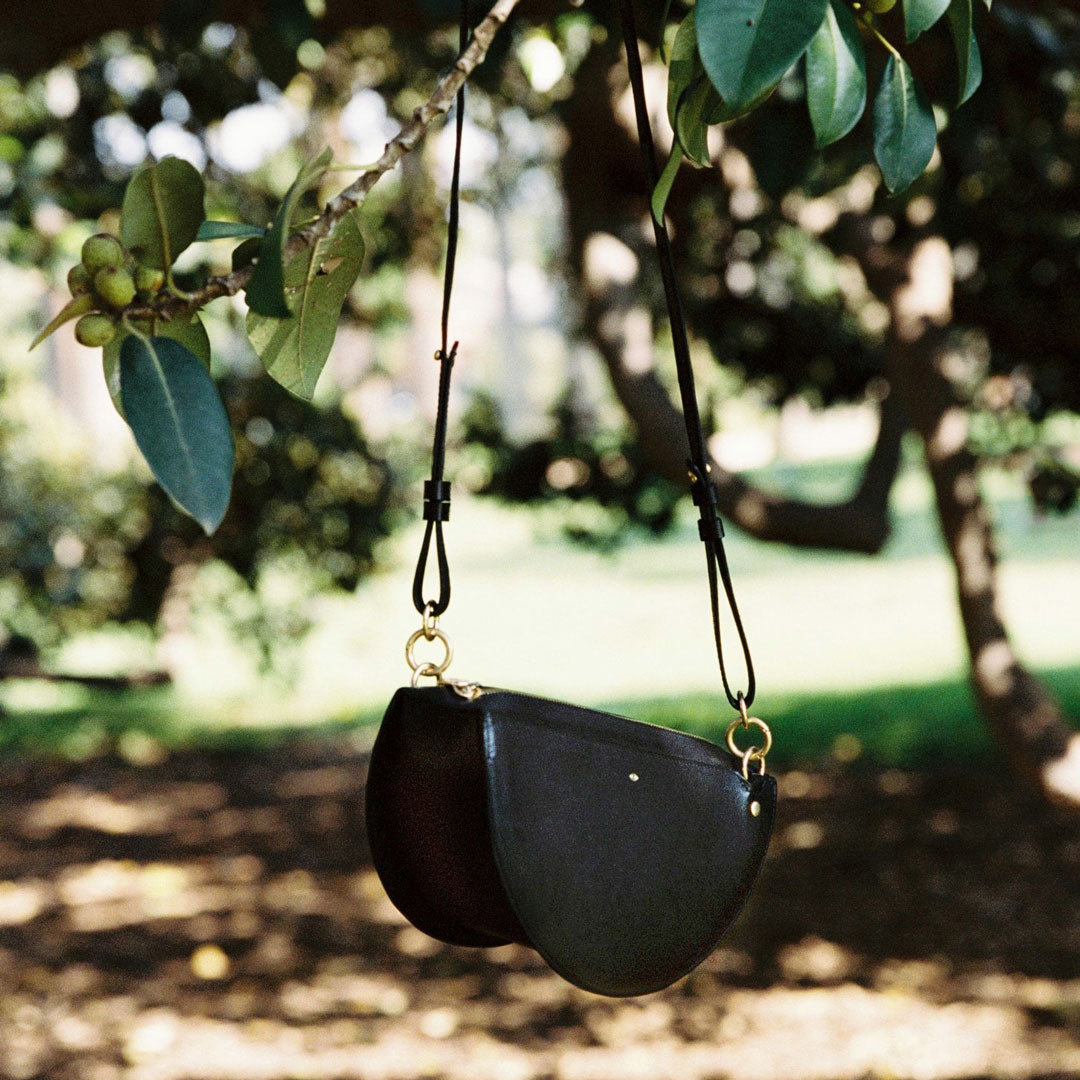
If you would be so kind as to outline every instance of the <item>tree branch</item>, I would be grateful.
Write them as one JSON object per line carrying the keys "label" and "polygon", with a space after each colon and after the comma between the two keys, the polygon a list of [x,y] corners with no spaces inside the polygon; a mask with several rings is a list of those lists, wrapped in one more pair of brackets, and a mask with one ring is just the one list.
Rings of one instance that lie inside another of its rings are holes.
{"label": "tree branch", "polygon": [[[380,158],[329,203],[317,219],[293,235],[286,246],[286,260],[312,248],[319,240],[328,236],[336,223],[360,205],[379,179],[394,168],[419,142],[435,121],[448,112],[458,92],[471,74],[484,60],[492,42],[520,0],[498,0],[475,29],[471,41],[448,73],[440,80],[428,101],[414,111],[412,118],[386,146]],[[159,318],[167,320],[190,314],[217,298],[235,295],[248,285],[253,269],[250,265],[228,274],[210,278],[204,286],[182,298],[165,294],[154,305],[134,304],[123,312],[129,319],[144,321]]]}

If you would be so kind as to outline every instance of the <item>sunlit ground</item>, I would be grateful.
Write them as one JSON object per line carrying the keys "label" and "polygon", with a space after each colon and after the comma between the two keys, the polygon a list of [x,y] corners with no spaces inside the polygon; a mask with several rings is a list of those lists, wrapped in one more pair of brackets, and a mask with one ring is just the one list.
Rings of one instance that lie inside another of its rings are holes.
{"label": "sunlit ground", "polygon": [[109,757],[78,765],[0,765],[6,803],[0,833],[0,1077],[114,1080],[406,1080],[425,1076],[472,1080],[645,1080],[894,1078],[1063,1077],[1080,1075],[1080,827],[1028,802],[999,770],[787,769],[781,773],[781,809],[771,853],[749,907],[723,945],[695,974],[664,993],[636,1000],[605,1000],[572,988],[519,946],[485,951],[445,947],[410,928],[390,906],[367,862],[362,819],[364,752],[342,739],[243,752],[186,752],[140,768]]}

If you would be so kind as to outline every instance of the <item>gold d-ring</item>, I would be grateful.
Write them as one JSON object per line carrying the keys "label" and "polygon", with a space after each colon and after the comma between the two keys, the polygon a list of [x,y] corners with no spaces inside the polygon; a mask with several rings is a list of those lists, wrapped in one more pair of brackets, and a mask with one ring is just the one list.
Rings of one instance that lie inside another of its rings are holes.
{"label": "gold d-ring", "polygon": [[[754,716],[746,716],[745,707],[740,710],[740,716],[729,724],[726,734],[726,744],[732,755],[742,760],[742,772],[745,779],[749,779],[749,764],[755,760],[759,761],[761,775],[765,770],[765,758],[771,749],[773,740],[770,728],[765,722]],[[735,742],[735,730],[742,727],[755,727],[763,732],[764,742],[761,747],[750,747],[745,750],[740,749]]]}
{"label": "gold d-ring", "polygon": [[[439,676],[448,669],[453,657],[453,647],[447,635],[437,627],[423,627],[413,632],[406,643],[405,652],[406,660],[410,668],[414,673],[414,679],[423,676]],[[432,640],[440,640],[445,650],[445,655],[441,663],[417,660],[415,653],[415,646],[421,639]]]}

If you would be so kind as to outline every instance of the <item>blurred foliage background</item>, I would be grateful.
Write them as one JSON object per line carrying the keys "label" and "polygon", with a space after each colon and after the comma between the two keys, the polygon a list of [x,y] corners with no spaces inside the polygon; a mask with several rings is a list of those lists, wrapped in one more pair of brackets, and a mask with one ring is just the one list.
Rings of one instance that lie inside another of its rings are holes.
{"label": "blurred foliage background", "polygon": [[[395,685],[392,656],[409,619],[406,589],[436,378],[430,359],[435,337],[451,143],[443,130],[378,186],[363,208],[369,253],[313,407],[292,399],[258,372],[239,329],[241,306],[222,300],[211,309],[210,329],[239,452],[232,507],[220,532],[208,542],[174,511],[132,456],[128,432],[113,414],[93,355],[62,338],[26,356],[27,340],[59,303],[64,275],[87,234],[112,227],[126,180],[147,155],[182,155],[207,172],[210,216],[264,223],[302,160],[328,142],[341,162],[371,161],[454,56],[453,5],[429,4],[341,32],[341,12],[288,2],[247,23],[210,22],[183,4],[166,4],[161,22],[116,28],[48,61],[14,60],[0,79],[0,371],[0,621],[9,659],[37,649],[50,670],[168,670],[181,694],[214,688],[237,700],[261,685],[276,709],[356,711]],[[785,625],[803,614],[782,591],[757,599],[779,572],[851,593],[835,561],[856,557],[759,550],[735,537],[736,573],[777,690],[807,689],[812,666],[839,690],[867,684],[860,667],[891,683],[960,676],[962,645],[941,570],[924,596],[906,589],[911,547],[937,552],[931,489],[918,473],[922,439],[878,430],[877,414],[925,376],[897,336],[893,299],[913,248],[930,235],[948,243],[955,293],[933,366],[968,421],[962,442],[989,481],[989,506],[1010,526],[1002,541],[1037,576],[1026,583],[1047,613],[1034,661],[1064,668],[1080,650],[1063,597],[1073,596],[1080,446],[1078,347],[1080,90],[1075,19],[1064,9],[1015,7],[979,17],[986,84],[964,109],[939,113],[939,149],[927,175],[901,198],[887,198],[862,137],[814,152],[798,68],[789,74],[768,107],[714,139],[714,168],[680,175],[670,207],[715,459],[768,508],[765,524],[725,511],[752,534],[818,549],[878,551],[886,541],[879,595],[866,595],[858,619],[889,621],[896,669],[867,654],[865,625],[845,647],[836,594],[794,636],[825,636],[812,664],[785,662]],[[518,597],[528,645],[509,677],[531,670],[525,653],[578,672],[564,688],[595,700],[690,692],[712,685],[704,611],[696,629],[665,634],[631,594],[669,574],[705,598],[681,506],[678,445],[657,455],[671,416],[649,413],[635,396],[636,376],[672,385],[662,328],[655,358],[650,347],[662,298],[642,226],[643,199],[609,12],[593,5],[581,11],[522,10],[471,83],[467,124],[463,249],[452,331],[463,340],[455,402],[453,557],[481,597]],[[558,619],[530,590],[526,560],[535,557],[552,581],[590,568],[575,597],[582,613],[615,604],[620,635],[643,635],[665,677],[598,677],[636,648],[609,636],[566,653]],[[936,101],[949,101],[946,30],[938,26],[911,59]],[[461,620],[479,670],[495,646],[482,633],[495,610],[461,588]],[[660,109],[664,84],[661,12],[643,7],[651,93]],[[227,262],[228,246],[216,241],[185,254],[180,283],[195,284]],[[813,532],[773,527],[791,503],[827,512]],[[920,624],[939,625],[952,643],[924,673],[919,658],[932,638]],[[871,503],[855,532],[829,509],[852,504],[864,488]],[[1023,605],[1007,609],[1025,648]],[[335,173],[323,196],[350,179]]]}

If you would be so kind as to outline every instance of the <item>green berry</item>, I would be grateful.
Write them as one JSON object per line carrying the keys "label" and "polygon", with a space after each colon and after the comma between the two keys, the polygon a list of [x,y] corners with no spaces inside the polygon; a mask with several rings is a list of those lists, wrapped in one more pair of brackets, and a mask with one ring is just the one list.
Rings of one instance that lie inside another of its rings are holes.
{"label": "green berry", "polygon": [[160,291],[165,282],[165,273],[159,269],[139,265],[135,271],[135,287],[141,299],[148,300]]}
{"label": "green berry", "polygon": [[92,275],[104,268],[114,267],[118,268],[124,266],[125,252],[119,241],[110,234],[99,233],[87,239],[82,248],[82,262],[88,272]]}
{"label": "green berry", "polygon": [[97,313],[91,313],[80,318],[75,327],[75,337],[80,344],[89,347],[103,347],[109,344],[115,336],[116,328],[114,321],[110,316]]}
{"label": "green berry", "polygon": [[134,280],[128,271],[117,267],[107,267],[98,271],[94,276],[94,290],[106,305],[115,308],[122,308],[131,303],[135,296],[136,289]]}
{"label": "green berry", "polygon": [[884,14],[893,8],[896,4],[896,0],[868,0],[867,5],[872,12],[876,14]]}
{"label": "green berry", "polygon": [[92,279],[90,273],[81,262],[71,267],[67,275],[67,282],[73,297],[89,293],[92,287]]}

